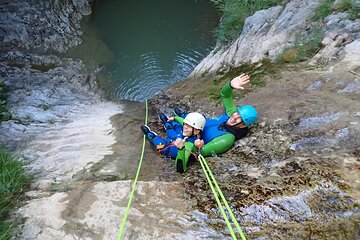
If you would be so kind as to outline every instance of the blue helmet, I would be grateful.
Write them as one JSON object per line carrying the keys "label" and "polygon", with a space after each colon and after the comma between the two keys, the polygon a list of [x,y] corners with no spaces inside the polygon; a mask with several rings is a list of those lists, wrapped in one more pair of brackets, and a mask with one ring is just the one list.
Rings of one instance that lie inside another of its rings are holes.
{"label": "blue helmet", "polygon": [[249,105],[244,105],[246,106],[238,107],[237,109],[242,119],[246,126],[249,126],[257,121],[258,117],[258,114],[255,108]]}

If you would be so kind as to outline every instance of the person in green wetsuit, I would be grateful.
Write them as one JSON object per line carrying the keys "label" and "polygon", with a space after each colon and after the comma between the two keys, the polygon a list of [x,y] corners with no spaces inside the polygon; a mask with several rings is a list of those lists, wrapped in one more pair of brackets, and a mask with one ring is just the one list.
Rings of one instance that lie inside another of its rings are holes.
{"label": "person in green wetsuit", "polygon": [[[236,77],[229,82],[225,84],[221,91],[221,98],[226,112],[218,118],[206,119],[205,126],[201,134],[202,140],[197,140],[194,144],[197,148],[201,149],[201,154],[204,156],[208,156],[215,154],[224,153],[232,147],[235,141],[244,137],[248,134],[250,126],[258,120],[258,114],[255,108],[249,105],[238,107],[235,106],[232,94],[234,89],[244,89],[244,85],[250,82],[250,77],[246,74],[242,74]],[[178,109],[177,111],[174,110],[175,114],[181,117],[186,117],[185,113]],[[178,157],[183,155],[178,154]]]}

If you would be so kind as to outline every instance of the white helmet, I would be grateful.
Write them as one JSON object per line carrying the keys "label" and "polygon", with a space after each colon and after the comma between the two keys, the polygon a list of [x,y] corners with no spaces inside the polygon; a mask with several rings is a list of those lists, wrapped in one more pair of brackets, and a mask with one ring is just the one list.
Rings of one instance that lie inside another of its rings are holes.
{"label": "white helmet", "polygon": [[201,130],[203,130],[205,125],[205,117],[201,114],[197,112],[194,112],[190,113],[185,117],[184,122],[185,123],[196,129]]}

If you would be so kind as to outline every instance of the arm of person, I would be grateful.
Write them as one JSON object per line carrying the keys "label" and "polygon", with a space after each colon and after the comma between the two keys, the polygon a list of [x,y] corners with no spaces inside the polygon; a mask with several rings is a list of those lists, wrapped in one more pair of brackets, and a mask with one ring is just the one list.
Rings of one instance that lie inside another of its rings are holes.
{"label": "arm of person", "polygon": [[220,94],[221,94],[221,98],[227,115],[230,117],[233,113],[237,111],[237,109],[234,103],[232,92],[233,94],[233,89],[244,89],[244,85],[250,82],[250,78],[249,75],[245,74],[241,74],[233,79],[223,87]]}
{"label": "arm of person", "polygon": [[174,120],[181,124],[181,125],[185,124],[182,122],[184,122],[184,118],[178,116],[174,116]]}
{"label": "arm of person", "polygon": [[211,141],[204,145],[202,149],[201,148],[201,153],[204,157],[209,156],[210,156],[213,154],[218,154],[223,153],[230,149],[233,145],[235,141],[235,136],[232,134],[225,134],[215,138]]}
{"label": "arm of person", "polygon": [[229,82],[225,84],[225,85],[222,89],[220,94],[226,113],[229,117],[237,110],[233,99],[233,89],[230,84],[230,82]]}

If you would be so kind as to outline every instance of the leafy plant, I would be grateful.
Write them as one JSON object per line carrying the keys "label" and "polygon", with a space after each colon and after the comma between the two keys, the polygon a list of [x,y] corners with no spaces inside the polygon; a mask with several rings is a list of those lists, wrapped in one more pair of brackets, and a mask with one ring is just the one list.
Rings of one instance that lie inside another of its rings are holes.
{"label": "leafy plant", "polygon": [[315,14],[313,18],[314,21],[322,21],[325,17],[330,15],[332,12],[332,7],[334,0],[323,0],[319,6],[315,9]]}
{"label": "leafy plant", "polygon": [[252,15],[257,11],[268,8],[277,4],[282,1],[276,0],[222,0],[211,0],[219,9],[222,15],[220,24],[215,31],[215,35],[221,44],[226,44],[236,39],[240,34],[244,24],[246,18]]}
{"label": "leafy plant", "polygon": [[4,82],[0,80],[0,122],[4,120],[7,120],[11,118],[11,116],[10,112],[6,106],[7,93],[5,87],[3,83]]}
{"label": "leafy plant", "polygon": [[15,160],[11,155],[7,153],[0,147],[0,239],[10,239],[13,230],[17,224],[18,220],[14,219],[10,219],[10,215],[14,208],[17,206],[23,195],[23,193],[28,187],[30,182],[33,180],[34,176],[25,172],[24,168],[25,162]]}
{"label": "leafy plant", "polygon": [[338,10],[343,12],[348,11],[350,12],[350,18],[354,20],[360,17],[360,2],[355,0],[343,0]]}
{"label": "leafy plant", "polygon": [[308,35],[298,35],[293,45],[288,47],[284,49],[283,53],[278,56],[277,62],[288,63],[294,63],[303,61],[307,60],[313,56],[321,47],[321,41],[324,35],[324,30],[317,26],[314,26]]}
{"label": "leafy plant", "polygon": [[42,103],[44,104],[40,104],[37,106],[45,111],[49,110],[51,107],[52,106],[47,103]]}

